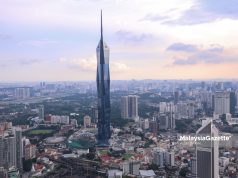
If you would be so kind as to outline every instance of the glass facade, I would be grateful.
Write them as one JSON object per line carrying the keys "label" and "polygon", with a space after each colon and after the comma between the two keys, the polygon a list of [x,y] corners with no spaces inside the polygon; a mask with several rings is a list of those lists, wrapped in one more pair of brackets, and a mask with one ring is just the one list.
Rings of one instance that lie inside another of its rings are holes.
{"label": "glass facade", "polygon": [[96,76],[97,86],[98,106],[98,134],[98,138],[97,138],[99,147],[100,146],[106,146],[109,144],[108,141],[110,137],[110,86],[110,82],[109,61],[109,48],[103,40],[102,19],[102,12],[101,15],[101,38],[99,42],[98,46],[96,50],[97,54],[97,78]]}

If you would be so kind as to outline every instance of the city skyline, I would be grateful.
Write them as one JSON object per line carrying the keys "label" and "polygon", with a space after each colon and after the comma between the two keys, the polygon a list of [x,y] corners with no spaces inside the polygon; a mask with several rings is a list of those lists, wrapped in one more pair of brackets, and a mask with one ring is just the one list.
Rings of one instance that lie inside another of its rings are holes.
{"label": "city skyline", "polygon": [[97,18],[98,13],[102,8],[107,18],[104,23],[106,31],[106,38],[112,50],[111,57],[111,76],[113,80],[148,79],[214,79],[218,78],[227,79],[236,79],[238,75],[238,62],[237,53],[238,43],[232,39],[237,39],[238,21],[238,8],[235,0],[227,2],[223,1],[187,0],[182,1],[174,0],[167,1],[123,0],[110,1],[106,0],[95,1],[91,0],[67,0],[53,1],[39,0],[33,2],[29,0],[13,1],[1,1],[0,14],[0,58],[1,82],[12,81],[34,81],[85,80],[94,80],[96,68],[96,56],[94,50],[94,46],[98,39],[99,24]]}

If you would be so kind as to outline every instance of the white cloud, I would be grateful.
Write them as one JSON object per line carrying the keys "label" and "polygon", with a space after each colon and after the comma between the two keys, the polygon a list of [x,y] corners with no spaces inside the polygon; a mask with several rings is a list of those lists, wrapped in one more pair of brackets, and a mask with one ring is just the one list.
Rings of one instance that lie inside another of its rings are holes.
{"label": "white cloud", "polygon": [[[97,63],[96,55],[94,55],[88,58],[84,58],[82,59],[80,58],[68,59],[64,58],[60,58],[59,61],[60,63],[67,64],[69,67],[74,68],[79,68],[88,71],[96,71]],[[113,72],[124,72],[130,70],[130,67],[123,63],[117,62],[112,61],[111,63],[110,61],[110,71]]]}
{"label": "white cloud", "polygon": [[130,70],[130,67],[125,64],[117,62],[112,62],[110,66],[113,73],[114,72],[122,72]]}

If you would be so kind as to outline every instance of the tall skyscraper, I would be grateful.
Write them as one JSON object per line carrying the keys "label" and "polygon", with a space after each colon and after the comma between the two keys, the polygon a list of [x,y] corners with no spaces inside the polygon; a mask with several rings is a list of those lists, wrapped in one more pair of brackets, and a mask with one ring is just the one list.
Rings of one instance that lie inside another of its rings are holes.
{"label": "tall skyscraper", "polygon": [[39,118],[42,119],[44,119],[44,105],[40,105],[38,109]]}
{"label": "tall skyscraper", "polygon": [[97,123],[98,121],[98,108],[94,106],[92,108],[92,112],[91,110],[92,114],[92,119],[94,123]]}
{"label": "tall skyscraper", "polygon": [[22,167],[23,167],[22,163],[23,153],[22,131],[21,129],[13,127],[13,128],[4,134],[0,136],[0,167],[4,167],[6,169],[13,167],[17,168],[20,171],[22,171]]}
{"label": "tall skyscraper", "polygon": [[22,135],[22,130],[20,128],[16,128],[15,132],[16,144],[16,164],[18,169],[21,170],[23,169],[23,161],[22,163],[23,155],[23,150]]}
{"label": "tall skyscraper", "polygon": [[216,92],[214,96],[214,110],[215,114],[220,114],[218,115],[223,114],[230,113],[230,96],[229,92]]}
{"label": "tall skyscraper", "polygon": [[174,93],[174,104],[177,104],[179,100],[179,93],[180,92],[176,91]]}
{"label": "tall skyscraper", "polygon": [[123,173],[125,174],[129,174],[139,176],[140,162],[138,161],[125,161],[123,164]]}
{"label": "tall skyscraper", "polygon": [[128,96],[122,96],[121,99],[121,117],[125,119],[128,118],[129,118],[128,111]]}
{"label": "tall skyscraper", "polygon": [[153,136],[157,136],[158,128],[158,124],[156,118],[153,118],[153,120],[149,122],[149,126],[150,130],[153,134]]}
{"label": "tall skyscraper", "polygon": [[134,95],[129,95],[128,100],[128,105],[129,109],[128,111],[129,117],[134,119],[138,117],[138,96]]}
{"label": "tall skyscraper", "polygon": [[165,156],[166,150],[162,148],[158,147],[157,147],[153,149],[153,157],[152,162],[158,166],[158,167],[163,168],[165,165]]}
{"label": "tall skyscraper", "polygon": [[236,96],[235,91],[231,91],[230,94],[230,113],[233,115],[235,115],[236,109]]}
{"label": "tall skyscraper", "polygon": [[159,129],[162,130],[167,130],[169,127],[169,120],[167,115],[165,114],[161,114],[159,117]]}
{"label": "tall skyscraper", "polygon": [[105,42],[103,40],[103,36],[102,15],[102,11],[101,13],[101,38],[98,45],[96,50],[97,54],[97,75],[96,79],[97,85],[98,105],[98,124],[97,122],[98,130],[98,145],[101,146],[106,146],[109,144],[108,141],[110,137],[110,82],[109,61],[109,48]]}
{"label": "tall skyscraper", "polygon": [[[197,166],[197,177],[200,178],[218,178],[219,176],[219,143],[218,141],[206,140],[202,140],[204,141],[199,141],[196,146]],[[218,135],[218,130],[212,122],[212,119],[208,118],[208,119],[196,133],[197,137],[217,137]]]}
{"label": "tall skyscraper", "polygon": [[128,96],[123,96],[121,99],[121,117],[124,118],[137,119],[138,117],[138,96],[134,95],[130,95]]}
{"label": "tall skyscraper", "polygon": [[1,136],[0,139],[0,167],[3,167],[7,169],[13,166],[16,167],[16,141],[14,135],[11,135],[7,136]]}
{"label": "tall skyscraper", "polygon": [[205,110],[210,109],[212,109],[212,97],[213,93],[210,91],[201,91],[199,95],[200,95],[200,100],[203,105],[203,107]]}
{"label": "tall skyscraper", "polygon": [[238,111],[238,91],[237,89],[235,93],[236,97],[236,111]]}

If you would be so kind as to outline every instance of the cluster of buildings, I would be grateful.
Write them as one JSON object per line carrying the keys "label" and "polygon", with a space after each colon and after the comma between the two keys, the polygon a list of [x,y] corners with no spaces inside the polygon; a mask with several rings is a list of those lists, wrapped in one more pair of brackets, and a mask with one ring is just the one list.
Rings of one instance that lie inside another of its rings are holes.
{"label": "cluster of buildings", "polygon": [[30,93],[31,89],[32,88],[26,87],[18,87],[20,88],[15,88],[14,93],[14,97],[17,99],[26,99],[31,97],[31,91]]}
{"label": "cluster of buildings", "polygon": [[76,119],[70,119],[70,117],[66,115],[54,115],[48,114],[50,115],[45,116],[44,121],[45,124],[55,124],[68,125],[72,125],[76,127],[78,127],[78,123]]}
{"label": "cluster of buildings", "polygon": [[[137,135],[127,133],[127,128],[123,128],[124,134],[119,134],[123,130],[114,129],[112,137],[110,140],[110,154],[106,153],[99,153],[100,158],[102,159],[103,163],[114,168],[115,169],[109,169],[108,176],[115,178],[120,175],[126,175],[130,177],[143,177],[140,172],[144,173],[145,177],[151,173],[151,177],[159,176],[164,178],[169,176],[178,176],[182,170],[186,170],[186,176],[189,177],[217,178],[221,176],[226,177],[236,177],[238,173],[237,160],[238,162],[238,145],[232,145],[227,142],[232,142],[232,138],[230,134],[223,133],[217,129],[216,124],[217,124],[214,118],[206,118],[202,120],[202,126],[194,133],[181,134],[173,133],[165,133],[160,136],[161,138],[155,139],[155,137],[150,130],[138,130],[139,125],[135,124],[129,129],[134,133],[135,130],[139,131],[144,134],[145,139]],[[197,141],[191,140],[180,140],[179,137],[185,135],[200,138],[212,137],[217,139],[206,139]],[[147,146],[146,145],[149,140],[151,140],[151,144]],[[153,165],[153,170],[151,170],[149,165]],[[226,140],[221,139],[225,137],[230,139]]]}
{"label": "cluster of buildings", "polygon": [[54,124],[64,124],[68,125],[70,122],[69,116],[59,115],[48,115],[47,117],[46,115],[45,122],[45,123]]}
{"label": "cluster of buildings", "polygon": [[22,129],[15,127],[13,127],[11,122],[2,122],[0,125],[1,130],[0,137],[0,174],[4,175],[6,176],[2,178],[8,177],[6,175],[14,174],[19,175],[23,170],[23,160],[27,160],[32,159],[36,157],[36,146],[30,143],[29,139],[26,139],[26,138],[22,136]]}

